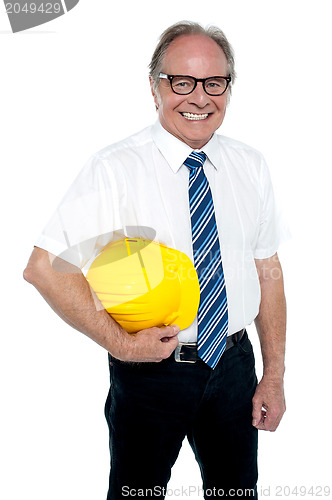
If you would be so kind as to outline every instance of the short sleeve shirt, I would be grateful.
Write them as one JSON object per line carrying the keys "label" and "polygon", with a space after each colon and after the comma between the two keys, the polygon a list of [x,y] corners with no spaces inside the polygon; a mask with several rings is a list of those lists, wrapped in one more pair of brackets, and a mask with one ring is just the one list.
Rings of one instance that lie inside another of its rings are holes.
{"label": "short sleeve shirt", "polygon": [[[52,217],[35,244],[81,268],[84,272],[103,246],[112,241],[126,236],[152,239],[183,252],[193,260],[188,192],[189,171],[183,163],[192,151],[190,147],[166,131],[159,122],[118,143],[108,146],[91,157],[68,190]],[[229,335],[249,325],[258,314],[260,301],[260,286],[254,259],[265,259],[275,254],[278,248],[279,240],[273,191],[267,165],[261,153],[242,143],[215,133],[212,138],[202,149],[208,157],[203,167],[212,191],[226,285],[229,315]],[[197,320],[179,334],[179,341],[195,341],[197,337]]]}

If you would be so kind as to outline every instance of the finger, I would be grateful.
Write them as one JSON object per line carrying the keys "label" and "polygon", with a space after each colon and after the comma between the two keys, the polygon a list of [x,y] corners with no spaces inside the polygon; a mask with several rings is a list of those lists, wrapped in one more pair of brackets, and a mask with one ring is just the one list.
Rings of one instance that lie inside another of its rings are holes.
{"label": "finger", "polygon": [[168,341],[163,340],[160,344],[161,348],[157,351],[159,351],[160,358],[157,360],[160,361],[163,359],[169,358],[173,353],[178,344],[178,339],[177,337],[173,337],[168,339]]}
{"label": "finger", "polygon": [[262,403],[261,401],[257,402],[258,401],[253,400],[252,419],[252,425],[255,427],[260,424],[261,424],[263,420]]}
{"label": "finger", "polygon": [[161,339],[166,337],[170,339],[171,338],[177,336],[180,331],[180,329],[178,325],[171,325],[167,326],[160,328],[160,337]]}
{"label": "finger", "polygon": [[176,348],[179,343],[179,341],[177,335],[176,336],[170,337],[164,337],[160,339],[161,341],[161,342],[169,344],[169,348],[173,350]]}
{"label": "finger", "polygon": [[259,419],[257,419],[253,420],[252,425],[259,430],[265,430],[265,421],[266,417],[264,412],[262,411]]}
{"label": "finger", "polygon": [[273,432],[276,430],[280,422],[282,417],[282,413],[278,409],[274,410],[274,409],[267,412],[267,414],[264,424],[265,422],[265,430]]}
{"label": "finger", "polygon": [[256,427],[257,429],[262,430],[273,432],[277,429],[281,420],[283,414],[282,410],[281,412],[277,409],[269,410],[269,409],[265,412],[263,409],[262,413],[264,413],[264,417],[261,422],[260,421]]}
{"label": "finger", "polygon": [[259,430],[266,430],[265,425],[266,416],[266,412],[262,409],[261,413],[260,418],[255,424],[255,426],[253,422],[254,427]]}

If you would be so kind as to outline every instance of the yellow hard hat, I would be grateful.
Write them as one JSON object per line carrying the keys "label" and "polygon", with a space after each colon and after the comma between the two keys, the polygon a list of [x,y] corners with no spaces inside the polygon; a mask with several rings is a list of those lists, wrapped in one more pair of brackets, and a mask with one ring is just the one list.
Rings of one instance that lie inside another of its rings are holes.
{"label": "yellow hard hat", "polygon": [[124,238],[108,244],[102,250],[92,263],[85,277],[97,295],[102,304],[111,316],[130,334],[149,327],[177,324],[181,330],[187,328],[193,321],[197,313],[200,296],[199,284],[196,271],[190,259],[184,253],[153,241],[141,238]]}

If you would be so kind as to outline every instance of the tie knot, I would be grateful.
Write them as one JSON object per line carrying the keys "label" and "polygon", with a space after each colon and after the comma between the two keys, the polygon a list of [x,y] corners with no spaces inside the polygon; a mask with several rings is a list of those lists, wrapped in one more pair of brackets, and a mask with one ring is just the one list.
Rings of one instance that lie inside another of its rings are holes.
{"label": "tie knot", "polygon": [[191,171],[195,170],[200,167],[203,167],[204,163],[206,159],[206,154],[203,152],[197,152],[193,151],[187,158],[184,163],[189,169]]}

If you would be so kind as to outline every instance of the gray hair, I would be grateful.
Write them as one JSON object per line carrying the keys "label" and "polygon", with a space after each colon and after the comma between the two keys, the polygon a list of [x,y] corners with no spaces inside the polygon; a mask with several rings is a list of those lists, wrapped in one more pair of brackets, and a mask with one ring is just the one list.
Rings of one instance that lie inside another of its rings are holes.
{"label": "gray hair", "polygon": [[226,57],[228,65],[228,73],[232,80],[229,86],[229,92],[231,93],[232,84],[234,83],[236,76],[234,65],[234,53],[231,46],[222,30],[215,26],[202,27],[199,23],[188,21],[181,21],[169,27],[162,33],[149,65],[150,73],[154,91],[157,91],[160,81],[159,74],[162,70],[165,54],[168,48],[173,41],[180,36],[185,35],[195,35],[200,34],[209,37],[217,43],[223,51]]}

